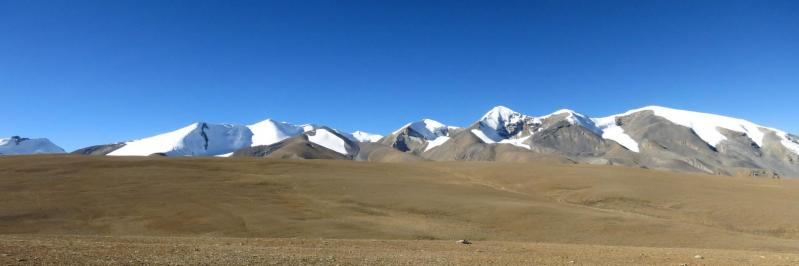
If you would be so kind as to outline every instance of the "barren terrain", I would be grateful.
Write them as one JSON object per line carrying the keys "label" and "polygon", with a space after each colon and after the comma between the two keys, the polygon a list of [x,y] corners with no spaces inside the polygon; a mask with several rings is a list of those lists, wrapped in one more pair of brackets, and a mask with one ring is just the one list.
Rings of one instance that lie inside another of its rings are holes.
{"label": "barren terrain", "polygon": [[[793,181],[678,173],[609,166],[481,162],[428,162],[374,163],[320,160],[308,161],[272,160],[257,158],[184,158],[45,156],[0,157],[0,256],[3,264],[269,264],[570,264],[604,264],[725,265],[736,264],[799,265],[799,182]],[[453,241],[466,238],[475,241],[473,245],[457,245]]]}

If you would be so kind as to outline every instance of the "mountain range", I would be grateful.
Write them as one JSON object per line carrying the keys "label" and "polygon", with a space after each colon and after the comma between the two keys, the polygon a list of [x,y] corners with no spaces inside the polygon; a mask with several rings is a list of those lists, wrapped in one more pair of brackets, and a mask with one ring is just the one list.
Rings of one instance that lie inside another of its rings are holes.
{"label": "mountain range", "polygon": [[[467,127],[449,126],[431,119],[424,119],[406,124],[387,136],[382,136],[359,131],[347,133],[322,125],[309,124],[297,125],[268,119],[251,125],[217,124],[198,122],[173,131],[136,140],[92,146],[73,151],[72,154],[119,156],[210,156],[227,157],[249,156],[292,159],[330,159],[376,161],[432,160],[437,161],[464,160],[489,161],[514,161],[519,162],[548,160],[553,162],[622,165],[654,169],[699,172],[714,174],[799,178],[799,137],[777,129],[761,126],[745,120],[723,116],[654,106],[645,107],[606,117],[594,118],[566,109],[542,116],[526,115],[498,105]],[[0,154],[63,153],[63,150],[46,139],[11,138],[0,139]]]}

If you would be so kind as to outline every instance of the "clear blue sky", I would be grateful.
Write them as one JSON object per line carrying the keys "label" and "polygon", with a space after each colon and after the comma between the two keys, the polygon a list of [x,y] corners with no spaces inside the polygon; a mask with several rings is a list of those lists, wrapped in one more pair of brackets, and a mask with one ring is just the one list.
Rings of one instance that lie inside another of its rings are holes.
{"label": "clear blue sky", "polygon": [[529,115],[541,115],[565,107],[593,116],[608,115],[647,105],[658,105],[734,116],[797,133],[799,124],[799,1],[325,1],[172,1],[72,0],[42,1],[0,0],[0,92],[3,96],[0,136],[18,135],[49,138],[66,149],[137,138],[176,129],[196,121],[249,124],[268,118],[297,123],[320,123],[350,132],[357,129],[384,134],[410,121],[428,117],[452,125],[468,125],[493,106],[502,104]]}

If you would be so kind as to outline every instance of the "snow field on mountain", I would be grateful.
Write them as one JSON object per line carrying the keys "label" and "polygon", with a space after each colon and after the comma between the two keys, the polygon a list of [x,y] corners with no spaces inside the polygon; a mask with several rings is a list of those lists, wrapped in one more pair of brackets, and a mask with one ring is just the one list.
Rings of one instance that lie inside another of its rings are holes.
{"label": "snow field on mountain", "polygon": [[335,134],[324,128],[319,128],[321,129],[316,129],[314,133],[308,135],[309,141],[339,153],[342,154],[347,155],[348,153],[346,149],[346,142]]}

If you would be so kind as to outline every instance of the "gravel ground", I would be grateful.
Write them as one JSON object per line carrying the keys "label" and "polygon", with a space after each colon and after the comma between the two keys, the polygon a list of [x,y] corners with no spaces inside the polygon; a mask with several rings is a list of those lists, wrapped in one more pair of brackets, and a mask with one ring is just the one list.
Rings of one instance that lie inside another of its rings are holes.
{"label": "gravel ground", "polygon": [[709,249],[628,247],[495,241],[476,241],[470,245],[457,244],[453,241],[433,240],[360,240],[304,239],[225,238],[203,237],[101,237],[79,236],[13,235],[0,236],[0,264],[7,265],[474,265],[710,265],[799,265],[799,254]]}

